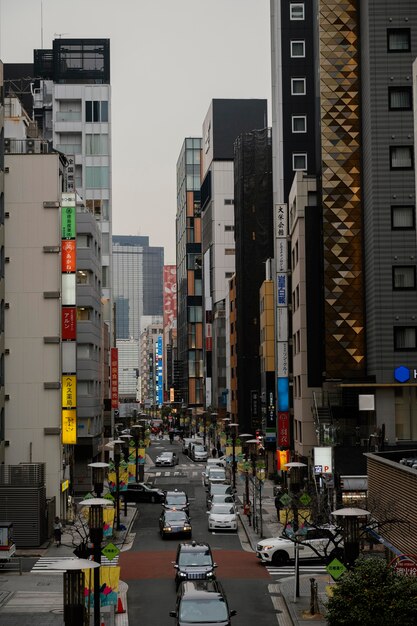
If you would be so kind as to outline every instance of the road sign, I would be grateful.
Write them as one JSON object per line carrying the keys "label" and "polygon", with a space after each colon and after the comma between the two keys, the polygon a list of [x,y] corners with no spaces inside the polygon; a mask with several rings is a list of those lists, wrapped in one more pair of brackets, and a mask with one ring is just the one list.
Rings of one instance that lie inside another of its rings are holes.
{"label": "road sign", "polygon": [[301,503],[305,506],[306,506],[311,503],[311,498],[307,493],[303,493],[299,499]]}
{"label": "road sign", "polygon": [[347,569],[343,563],[336,558],[335,558],[326,566],[326,570],[335,581],[339,579],[347,570]]}
{"label": "road sign", "polygon": [[280,502],[281,502],[283,506],[288,506],[288,505],[291,501],[291,497],[287,494],[285,494],[280,498]]}
{"label": "road sign", "polygon": [[417,556],[411,555],[402,554],[397,556],[391,561],[390,565],[397,574],[404,576],[413,577],[417,577]]}
{"label": "road sign", "polygon": [[101,553],[110,561],[111,561],[119,555],[120,551],[120,549],[112,543],[108,543],[101,551]]}

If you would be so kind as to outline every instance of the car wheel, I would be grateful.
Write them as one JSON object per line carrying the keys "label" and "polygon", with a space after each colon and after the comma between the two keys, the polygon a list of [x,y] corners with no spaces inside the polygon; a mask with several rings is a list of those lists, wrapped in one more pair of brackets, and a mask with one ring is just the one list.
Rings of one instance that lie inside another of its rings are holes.
{"label": "car wheel", "polygon": [[282,566],[287,564],[289,560],[289,555],[284,551],[280,550],[280,551],[275,552],[272,557],[272,564],[276,566]]}
{"label": "car wheel", "polygon": [[151,504],[152,503],[155,503],[156,502],[156,498],[155,495],[152,495],[150,499]]}

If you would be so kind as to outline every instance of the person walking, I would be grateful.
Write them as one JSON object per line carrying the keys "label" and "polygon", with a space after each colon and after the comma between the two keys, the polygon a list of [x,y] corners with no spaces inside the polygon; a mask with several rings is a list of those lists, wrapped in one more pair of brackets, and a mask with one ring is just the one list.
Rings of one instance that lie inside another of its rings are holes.
{"label": "person walking", "polygon": [[281,501],[282,493],[280,489],[279,489],[276,494],[274,501],[275,506],[277,514],[277,521],[280,522],[280,517]]}
{"label": "person walking", "polygon": [[63,528],[59,517],[57,516],[56,515],[53,526],[55,543],[56,543],[56,547],[61,546],[62,528]]}
{"label": "person walking", "polygon": [[250,501],[246,501],[245,506],[244,504],[243,512],[247,517],[249,526],[253,525],[252,524],[251,519],[252,515],[251,510],[251,506]]}

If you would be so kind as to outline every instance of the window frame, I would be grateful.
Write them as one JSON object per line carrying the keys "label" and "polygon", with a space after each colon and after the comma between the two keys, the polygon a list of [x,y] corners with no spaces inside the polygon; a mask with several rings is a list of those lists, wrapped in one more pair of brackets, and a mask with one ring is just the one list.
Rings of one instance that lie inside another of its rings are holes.
{"label": "window frame", "polygon": [[[417,326],[394,326],[393,330],[394,332],[394,351],[408,352],[415,351],[417,350]],[[397,332],[398,332],[405,329],[413,329],[415,334],[414,339],[414,347],[398,347],[397,336]]]}
{"label": "window frame", "polygon": [[[306,94],[306,77],[291,77],[291,95],[296,97],[301,96],[305,96]],[[304,90],[303,93],[295,93],[293,87],[295,81],[302,81],[304,86]]]}
{"label": "window frame", "polygon": [[[305,19],[305,4],[301,2],[290,2],[289,12],[290,20],[291,21],[304,21]],[[297,7],[302,9],[302,17],[294,17],[291,11]]]}
{"label": "window frame", "polygon": [[[390,171],[412,171],[414,168],[414,146],[411,144],[403,144],[401,145],[389,146],[390,156]],[[399,148],[407,148],[410,150],[411,162],[411,166],[397,167],[393,167],[392,160],[394,151]]]}
{"label": "window frame", "polygon": [[[307,116],[305,115],[292,115],[291,117],[292,133],[295,134],[303,134],[307,133]],[[296,119],[299,120],[304,120],[304,130],[295,130],[294,126],[294,122]]]}
{"label": "window frame", "polygon": [[[390,54],[396,54],[407,53],[411,52],[411,28],[387,28],[387,52]],[[397,33],[401,33],[399,32],[404,32],[407,36],[408,44],[407,48],[401,49],[390,49],[390,35]]]}
{"label": "window frame", "polygon": [[[388,107],[389,111],[406,111],[413,110],[413,91],[411,86],[388,86]],[[410,106],[406,107],[396,107],[392,106],[391,101],[391,95],[395,92],[401,92],[399,91],[407,92],[410,96]]]}
{"label": "window frame", "polygon": [[[392,267],[392,287],[393,291],[416,291],[416,265],[396,265]],[[411,269],[413,274],[413,282],[412,286],[406,287],[396,286],[396,270],[404,270],[407,269]]]}
{"label": "window frame", "polygon": [[[415,230],[415,224],[416,218],[415,214],[416,208],[414,205],[391,205],[391,230],[396,231],[411,231]],[[394,226],[394,213],[396,209],[410,209],[411,214],[412,218],[412,226]]]}
{"label": "window frame", "polygon": [[[297,171],[307,171],[307,153],[295,152],[297,153],[292,153],[292,171],[296,172]],[[297,157],[301,157],[301,156],[305,157],[305,167],[301,168],[296,168],[295,165],[295,158]]]}
{"label": "window frame", "polygon": [[[298,39],[294,40],[290,40],[290,57],[296,59],[305,58],[305,54],[306,50],[305,49],[305,40],[303,39]],[[293,45],[295,44],[302,44],[303,49],[303,53],[299,55],[297,55],[293,54]]]}

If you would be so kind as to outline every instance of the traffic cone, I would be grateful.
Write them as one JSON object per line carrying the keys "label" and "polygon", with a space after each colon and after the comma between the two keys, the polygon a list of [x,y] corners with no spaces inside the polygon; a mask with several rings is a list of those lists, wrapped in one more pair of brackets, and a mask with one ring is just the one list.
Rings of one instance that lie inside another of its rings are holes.
{"label": "traffic cone", "polygon": [[123,607],[122,601],[119,595],[118,598],[116,614],[121,614],[126,612],[124,608]]}

